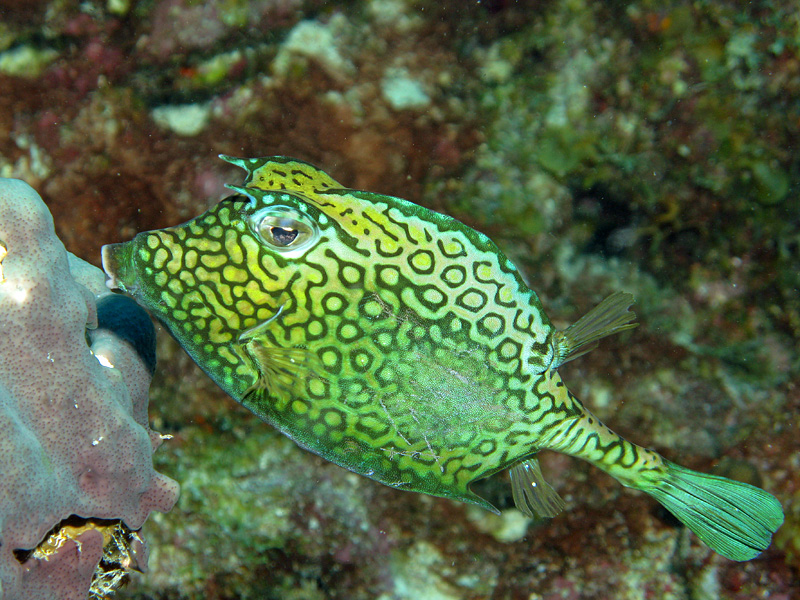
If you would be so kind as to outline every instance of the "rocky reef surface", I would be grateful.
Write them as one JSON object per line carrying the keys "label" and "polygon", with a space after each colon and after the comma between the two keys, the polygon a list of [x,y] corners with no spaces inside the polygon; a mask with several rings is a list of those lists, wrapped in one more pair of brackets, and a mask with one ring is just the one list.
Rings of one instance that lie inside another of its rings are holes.
{"label": "rocky reef surface", "polygon": [[151,517],[142,530],[151,543],[149,572],[135,577],[120,598],[470,598],[553,600],[557,598],[787,599],[800,595],[800,450],[796,425],[800,407],[800,219],[800,163],[793,149],[800,125],[800,23],[793,2],[656,2],[371,0],[362,2],[286,0],[188,2],[34,0],[4,3],[0,11],[0,176],[23,178],[41,193],[69,250],[98,265],[100,246],[192,218],[224,194],[222,183],[240,183],[240,174],[215,155],[290,155],[309,161],[351,187],[398,195],[452,215],[491,236],[520,268],[556,323],[565,326],[610,292],[621,288],[635,294],[640,327],[561,369],[574,394],[617,431],[681,464],[760,484],[780,499],[788,516],[771,549],[757,560],[737,565],[712,554],[650,499],[622,489],[606,475],[562,456],[544,456],[544,469],[570,509],[551,522],[533,523],[513,509],[509,484],[501,474],[481,484],[480,493],[505,510],[500,517],[450,502],[391,490],[337,468],[299,449],[219,392],[166,335],[159,336],[159,367],[149,401],[152,427],[174,436],[154,457],[157,469],[180,482],[183,493],[173,512]]}

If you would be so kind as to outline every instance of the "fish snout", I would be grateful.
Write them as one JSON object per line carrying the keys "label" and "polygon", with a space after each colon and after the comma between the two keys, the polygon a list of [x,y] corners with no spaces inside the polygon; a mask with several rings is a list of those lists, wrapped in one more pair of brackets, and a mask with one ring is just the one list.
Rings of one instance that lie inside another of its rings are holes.
{"label": "fish snout", "polygon": [[118,289],[124,291],[130,292],[134,285],[136,277],[131,260],[131,246],[129,242],[124,243],[119,243],[103,245],[101,249],[102,267],[107,276],[106,283],[107,287],[113,290]]}

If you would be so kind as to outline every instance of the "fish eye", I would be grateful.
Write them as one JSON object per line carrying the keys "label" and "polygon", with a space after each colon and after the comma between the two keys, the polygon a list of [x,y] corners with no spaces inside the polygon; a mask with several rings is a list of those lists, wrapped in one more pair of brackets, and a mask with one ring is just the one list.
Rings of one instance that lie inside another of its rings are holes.
{"label": "fish eye", "polygon": [[261,211],[254,216],[254,229],[265,244],[277,251],[284,252],[304,249],[318,238],[318,230],[313,222],[306,216],[291,208],[276,206]]}
{"label": "fish eye", "polygon": [[268,242],[277,247],[289,247],[301,245],[312,236],[313,232],[312,228],[307,224],[299,220],[274,216],[267,216],[261,221],[260,228],[260,232],[263,238]]}
{"label": "fish eye", "polygon": [[291,227],[275,226],[269,226],[269,234],[271,235],[273,243],[278,246],[289,246],[296,240],[300,234],[299,230]]}

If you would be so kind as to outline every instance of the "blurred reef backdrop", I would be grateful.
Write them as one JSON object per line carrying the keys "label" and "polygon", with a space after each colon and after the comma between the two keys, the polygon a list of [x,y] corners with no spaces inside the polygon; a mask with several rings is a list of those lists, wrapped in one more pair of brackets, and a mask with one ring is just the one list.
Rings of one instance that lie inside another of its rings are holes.
{"label": "blurred reef backdrop", "polygon": [[159,367],[149,399],[152,428],[174,435],[154,456],[157,469],[181,483],[181,499],[169,514],[153,514],[143,528],[150,545],[149,570],[116,596],[123,599],[207,599],[554,600],[558,599],[787,600],[800,597],[800,357],[800,17],[795,0],[758,1],[422,0],[327,1],[317,0],[0,0],[0,176],[24,179],[44,197],[67,249],[97,266],[100,246],[190,219],[224,195],[223,183],[241,183],[242,172],[216,158],[219,153],[241,156],[289,155],[309,161],[350,187],[397,195],[453,216],[492,237],[518,266],[556,324],[565,326],[615,289],[633,292],[641,326],[560,369],[570,387],[597,415],[629,440],[652,447],[678,463],[761,485],[778,497],[788,515],[771,548],[757,560],[737,565],[712,553],[645,495],[626,491],[596,468],[560,455],[543,456],[544,469],[569,508],[550,523],[533,523],[514,509],[504,473],[481,484],[479,492],[504,510],[501,517],[445,500],[395,491],[341,469],[300,449],[219,391],[162,330],[159,336]]}

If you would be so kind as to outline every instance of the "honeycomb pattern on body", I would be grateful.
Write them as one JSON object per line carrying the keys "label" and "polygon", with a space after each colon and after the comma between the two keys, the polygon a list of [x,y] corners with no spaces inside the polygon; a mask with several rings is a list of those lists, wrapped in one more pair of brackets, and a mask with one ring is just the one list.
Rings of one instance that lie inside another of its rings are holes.
{"label": "honeycomb pattern on body", "polygon": [[[553,330],[537,298],[490,239],[450,218],[398,198],[344,189],[329,176],[302,162],[285,159],[234,159],[248,171],[247,187],[230,187],[241,194],[227,198],[201,216],[181,226],[141,234],[134,240],[140,299],[151,306],[201,367],[228,393],[307,448],[332,461],[392,486],[488,505],[468,490],[470,483],[534,453],[547,440],[557,440],[565,423],[575,422],[584,412],[550,367],[555,357]],[[278,253],[264,244],[252,219],[265,209],[291,211],[314,223],[319,237],[306,251],[292,255]]]}

